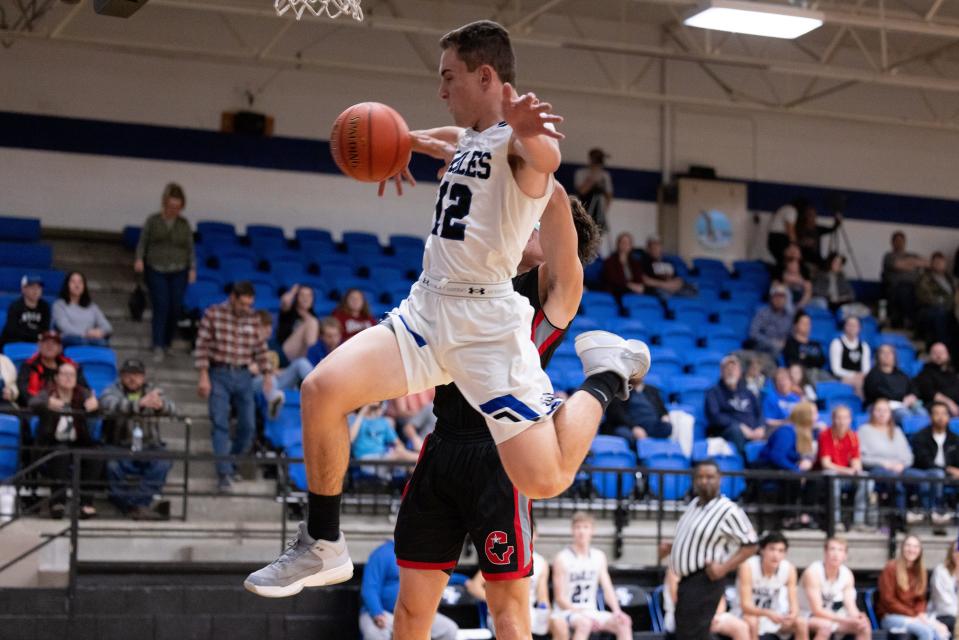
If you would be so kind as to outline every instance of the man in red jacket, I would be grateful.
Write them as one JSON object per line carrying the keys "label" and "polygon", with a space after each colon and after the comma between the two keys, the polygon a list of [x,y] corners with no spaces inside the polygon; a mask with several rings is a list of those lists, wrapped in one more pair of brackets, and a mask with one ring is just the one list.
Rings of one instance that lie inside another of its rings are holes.
{"label": "man in red jacket", "polygon": [[23,362],[19,370],[17,382],[19,390],[19,396],[18,400],[22,406],[27,406],[29,401],[53,381],[59,366],[65,363],[73,364],[78,373],[77,385],[84,387],[89,387],[81,369],[73,360],[63,355],[63,349],[59,333],[50,329],[40,334],[38,352]]}

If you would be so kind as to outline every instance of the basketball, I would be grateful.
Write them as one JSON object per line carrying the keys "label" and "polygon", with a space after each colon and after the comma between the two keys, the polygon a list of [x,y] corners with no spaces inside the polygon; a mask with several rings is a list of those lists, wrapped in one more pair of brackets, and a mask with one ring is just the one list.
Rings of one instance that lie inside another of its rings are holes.
{"label": "basketball", "polygon": [[338,168],[346,175],[363,182],[380,182],[397,174],[408,164],[411,153],[411,143],[407,124],[399,113],[387,105],[375,102],[364,102],[349,107],[336,118],[330,136],[331,153]]}

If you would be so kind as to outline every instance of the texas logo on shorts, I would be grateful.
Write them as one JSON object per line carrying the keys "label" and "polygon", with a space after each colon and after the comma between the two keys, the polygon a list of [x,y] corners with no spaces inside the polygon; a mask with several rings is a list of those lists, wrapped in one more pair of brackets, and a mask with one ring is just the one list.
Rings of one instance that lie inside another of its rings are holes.
{"label": "texas logo on shorts", "polygon": [[495,565],[508,565],[514,552],[514,545],[508,545],[508,537],[506,533],[502,531],[493,531],[487,536],[484,547],[487,558],[489,562]]}

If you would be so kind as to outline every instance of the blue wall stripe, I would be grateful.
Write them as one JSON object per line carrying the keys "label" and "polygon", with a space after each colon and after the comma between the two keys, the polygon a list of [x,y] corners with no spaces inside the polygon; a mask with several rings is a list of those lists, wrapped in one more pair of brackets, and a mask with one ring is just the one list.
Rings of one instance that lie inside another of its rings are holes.
{"label": "blue wall stripe", "polygon": [[[316,173],[338,173],[330,154],[328,141],[274,136],[263,138],[198,129],[49,116],[0,111],[0,147],[5,147],[184,162]],[[773,211],[783,204],[801,195],[813,202],[823,214],[829,213],[828,204],[835,193],[847,194],[846,216],[857,219],[959,228],[959,201],[944,199],[761,181],[746,181],[748,185],[748,205],[751,210]],[[655,202],[662,175],[656,171],[614,168],[609,169],[614,181],[617,198]],[[411,168],[416,180],[436,182],[437,161],[416,155]],[[564,163],[556,175],[564,185],[571,185],[574,171],[583,165]]]}

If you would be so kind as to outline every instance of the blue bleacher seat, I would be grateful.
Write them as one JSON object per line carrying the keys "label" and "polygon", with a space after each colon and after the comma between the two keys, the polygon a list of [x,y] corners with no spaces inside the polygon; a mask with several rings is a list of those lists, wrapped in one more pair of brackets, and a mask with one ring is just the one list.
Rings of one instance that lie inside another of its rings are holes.
{"label": "blue bleacher seat", "polygon": [[294,230],[294,238],[299,242],[302,248],[304,242],[317,242],[333,244],[333,238],[331,232],[325,229],[303,227],[299,227]]}
{"label": "blue bleacher seat", "polygon": [[588,458],[591,466],[624,469],[620,472],[594,472],[590,473],[593,486],[599,497],[611,499],[628,497],[635,487],[636,479],[634,469],[636,465],[635,456],[631,451],[611,451],[593,454]]}
{"label": "blue bleacher seat", "polygon": [[767,443],[764,441],[750,441],[745,444],[744,451],[747,465],[753,466],[758,460],[760,454]]}
{"label": "blue bleacher seat", "polygon": [[677,441],[663,438],[653,438],[649,437],[638,440],[636,444],[638,457],[642,462],[656,456],[674,456],[686,459],[681,447]]}
{"label": "blue bleacher seat", "polygon": [[689,470],[689,461],[684,458],[675,456],[652,456],[642,465],[651,471],[647,477],[647,485],[649,493],[658,498],[666,500],[681,500],[687,495],[691,486],[691,476],[687,475],[672,474],[658,475],[654,470],[673,471]]}
{"label": "blue bleacher seat", "polygon": [[39,241],[41,234],[41,221],[37,218],[33,218],[6,216],[0,216],[0,241],[9,241],[26,243]]}
{"label": "blue bleacher seat", "polygon": [[684,364],[691,369],[692,374],[714,380],[718,378],[720,365],[722,358],[726,355],[724,352],[710,349],[698,349],[681,354],[684,360]]}
{"label": "blue bleacher seat", "polygon": [[15,366],[19,369],[22,363],[37,352],[37,344],[25,342],[13,342],[7,343],[3,346],[3,353],[12,360]]}
{"label": "blue bleacher seat", "polygon": [[370,267],[368,279],[376,283],[377,288],[383,290],[387,290],[396,285],[408,282],[404,271],[398,268],[386,266]]}
{"label": "blue bleacher seat", "polygon": [[677,322],[667,322],[661,325],[659,332],[660,339],[663,346],[673,348],[677,353],[695,349],[697,345],[697,341],[696,336],[691,327],[685,323]]}
{"label": "blue bleacher seat", "polygon": [[246,226],[246,236],[251,239],[256,238],[274,237],[275,238],[285,239],[283,228],[276,225],[254,224]]}
{"label": "blue bleacher seat", "polygon": [[605,319],[605,328],[610,331],[626,339],[637,339],[647,341],[649,335],[644,324],[637,320],[615,316],[611,316]]}
{"label": "blue bleacher seat", "polygon": [[701,275],[707,273],[712,274],[716,274],[723,279],[728,278],[730,274],[724,262],[715,258],[698,257],[692,259],[693,266]]}
{"label": "blue bleacher seat", "polygon": [[351,279],[355,277],[355,272],[352,267],[340,264],[330,263],[321,265],[319,276],[329,284],[330,288],[334,288],[338,282]]}
{"label": "blue bleacher seat", "polygon": [[600,291],[584,291],[582,295],[581,304],[587,315],[593,315],[593,311],[601,308],[610,310],[614,313],[618,313],[619,307],[613,295],[609,293]]}
{"label": "blue bleacher seat", "polygon": [[908,415],[903,417],[901,427],[904,434],[908,437],[910,437],[930,424],[930,418],[926,415]]}
{"label": "blue bleacher seat", "polygon": [[821,399],[826,399],[832,397],[854,395],[855,391],[852,386],[838,381],[822,381],[815,384],[816,396]]}
{"label": "blue bleacher seat", "polygon": [[299,406],[285,404],[276,419],[266,419],[264,423],[264,434],[273,446],[279,449],[288,451],[293,447],[302,444],[302,430]]}
{"label": "blue bleacher seat", "polygon": [[[299,250],[302,260],[306,261],[313,260],[319,261],[321,256],[327,256],[331,254],[338,254],[335,244],[331,239],[323,240],[318,238],[316,239],[307,239],[301,240]],[[339,254],[345,260],[345,254]]]}
{"label": "blue bleacher seat", "polygon": [[198,233],[205,237],[209,235],[223,235],[236,237],[236,231],[235,226],[231,223],[216,221],[198,221],[196,225],[196,229]]}
{"label": "blue bleacher seat", "polygon": [[[122,231],[122,243],[124,247],[131,251],[135,250],[139,240],[142,231],[142,227],[131,225],[125,225]],[[0,232],[0,239],[2,236],[2,232]],[[0,228],[2,228],[2,223],[0,223]],[[10,238],[3,238],[4,239],[12,239]]]}
{"label": "blue bleacher seat", "polygon": [[672,392],[678,396],[678,402],[695,406],[704,404],[706,391],[715,384],[716,379],[693,375],[681,375],[674,377],[671,381],[671,386]]}
{"label": "blue bleacher seat", "polygon": [[654,296],[642,294],[629,293],[622,295],[622,303],[624,308],[628,310],[638,309],[642,308],[651,309],[662,312],[662,306],[658,298]]}
{"label": "blue bleacher seat", "polygon": [[0,265],[17,267],[23,269],[48,269],[52,263],[52,250],[49,245],[7,242],[0,242]]}
{"label": "blue bleacher seat", "polygon": [[764,292],[760,292],[752,289],[737,286],[727,290],[729,296],[729,300],[741,307],[752,309],[761,302]]}
{"label": "blue bleacher seat", "polygon": [[219,262],[220,265],[218,270],[232,281],[236,280],[236,274],[240,272],[247,272],[256,271],[256,262],[254,258],[250,257],[242,257],[238,255],[222,258]]}
{"label": "blue bleacher seat", "polygon": [[665,379],[674,376],[681,375],[683,371],[683,365],[682,361],[675,350],[669,347],[662,347],[652,346],[650,352],[652,365],[651,370]]}
{"label": "blue bleacher seat", "polygon": [[854,394],[848,394],[846,395],[836,395],[825,398],[819,398],[823,405],[823,410],[827,413],[831,413],[834,408],[838,406],[844,406],[850,409],[853,415],[861,412],[863,408],[861,399]]}
{"label": "blue bleacher seat", "polygon": [[688,278],[689,274],[689,269],[684,260],[679,256],[672,254],[664,254],[662,259],[673,265],[677,277]]}
{"label": "blue bleacher seat", "polygon": [[115,352],[110,347],[79,345],[66,347],[64,354],[78,363],[83,369],[88,378],[92,375],[99,376],[112,380],[116,378],[117,372],[117,361]]}
{"label": "blue bleacher seat", "polygon": [[197,281],[188,285],[184,299],[184,308],[188,311],[196,310],[201,308],[202,301],[215,297],[219,295],[225,297],[222,285],[218,282],[212,282],[198,277]]}
{"label": "blue bleacher seat", "polygon": [[569,333],[574,336],[587,331],[591,331],[599,329],[600,327],[599,323],[593,319],[582,315],[578,315],[574,317],[569,329]]}
{"label": "blue bleacher seat", "polygon": [[402,251],[418,252],[419,254],[423,253],[425,246],[425,242],[423,238],[418,236],[404,235],[393,234],[389,236],[389,245],[395,252]]}
{"label": "blue bleacher seat", "polygon": [[630,448],[629,441],[622,437],[613,435],[604,435],[600,434],[595,436],[590,447],[590,452],[596,454],[612,452],[629,452]]}
{"label": "blue bleacher seat", "polygon": [[[307,485],[305,464],[301,462],[289,465],[288,473],[290,482],[294,488],[300,491],[307,491]],[[298,444],[289,448],[286,452],[287,457],[295,459],[302,459],[303,455],[302,444]]]}

